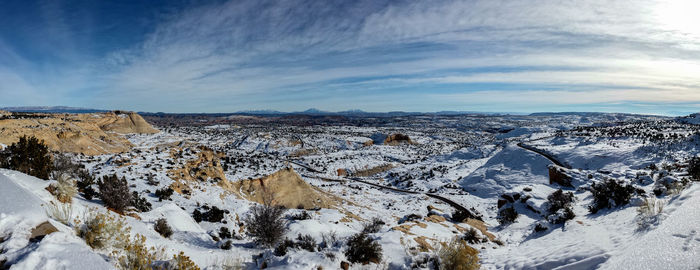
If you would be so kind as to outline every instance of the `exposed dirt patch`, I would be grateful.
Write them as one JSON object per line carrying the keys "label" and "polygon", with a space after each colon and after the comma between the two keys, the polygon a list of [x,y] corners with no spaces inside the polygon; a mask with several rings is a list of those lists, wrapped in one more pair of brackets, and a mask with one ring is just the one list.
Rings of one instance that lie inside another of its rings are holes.
{"label": "exposed dirt patch", "polygon": [[[225,155],[222,153],[218,153],[204,146],[198,146],[195,158],[186,162],[182,167],[169,170],[168,174],[170,178],[176,181],[182,180],[189,181],[205,181],[212,180],[216,182],[223,182],[226,178],[222,167],[220,161]],[[174,159],[182,158],[182,148],[175,148],[170,152]]]}
{"label": "exposed dirt patch", "polygon": [[80,114],[31,114],[30,117],[19,119],[8,119],[0,120],[0,143],[8,145],[18,141],[22,135],[33,136],[45,142],[51,151],[78,153],[88,155],[95,155],[117,153],[129,151],[133,145],[120,134],[133,133],[155,133],[159,131],[152,127],[136,113],[128,113],[118,114],[112,112],[108,113]]}
{"label": "exposed dirt patch", "polygon": [[271,195],[274,204],[283,206],[289,208],[315,209],[324,208],[338,209],[338,205],[345,200],[327,193],[307,183],[291,168],[286,168],[265,177],[251,180],[242,180],[233,182],[230,190],[243,198],[263,204],[263,199],[266,194]]}
{"label": "exposed dirt patch", "polygon": [[367,177],[375,175],[380,173],[385,172],[395,167],[394,166],[393,164],[384,164],[382,165],[376,166],[374,167],[356,171],[351,173],[352,176],[359,177]]}

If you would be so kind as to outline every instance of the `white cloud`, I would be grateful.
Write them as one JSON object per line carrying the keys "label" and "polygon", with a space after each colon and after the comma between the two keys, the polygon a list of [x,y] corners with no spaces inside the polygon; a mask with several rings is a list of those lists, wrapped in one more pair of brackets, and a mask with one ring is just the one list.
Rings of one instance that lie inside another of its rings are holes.
{"label": "white cloud", "polygon": [[[529,105],[528,98],[551,93],[547,104],[562,104],[563,99],[594,103],[606,100],[632,102],[667,102],[700,101],[700,45],[700,36],[694,15],[686,11],[698,6],[692,1],[576,1],[487,0],[475,1],[414,1],[385,3],[381,1],[250,1],[217,3],[189,8],[166,17],[136,46],[115,52],[89,65],[95,72],[74,68],[78,74],[63,79],[51,78],[67,88],[67,80],[94,88],[91,98],[96,102],[110,104],[116,107],[168,111],[231,111],[242,109],[266,108],[280,96],[288,97],[288,103],[274,103],[279,109],[313,107],[320,103],[340,105],[374,89],[398,99],[402,92],[385,90],[394,86],[407,89],[424,88],[424,92],[411,90],[414,99],[400,96],[401,103],[414,104],[426,96],[443,97],[452,95],[459,100],[481,102],[496,101],[488,94],[499,93],[465,86],[480,83],[504,83],[522,86],[521,91],[511,90],[514,104],[520,98]],[[439,92],[435,87],[449,84],[449,94]],[[46,92],[47,84],[29,85]],[[430,105],[438,111],[440,98]],[[358,102],[356,108],[363,108],[364,102]],[[574,91],[566,87],[587,89]]]}

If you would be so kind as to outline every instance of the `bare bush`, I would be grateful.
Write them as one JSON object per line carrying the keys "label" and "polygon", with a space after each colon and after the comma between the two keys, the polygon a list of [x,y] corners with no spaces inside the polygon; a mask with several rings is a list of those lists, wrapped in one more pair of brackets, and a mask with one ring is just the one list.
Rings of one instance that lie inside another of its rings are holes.
{"label": "bare bush", "polygon": [[337,232],[333,231],[326,233],[321,233],[322,242],[321,243],[321,247],[325,249],[333,248],[334,247],[338,247],[341,245],[341,241],[337,234]]}
{"label": "bare bush", "polygon": [[362,231],[366,233],[375,233],[379,232],[379,231],[385,223],[385,222],[380,219],[381,218],[373,217],[369,222],[364,224],[363,229]]}
{"label": "bare bush", "polygon": [[268,247],[272,247],[281,240],[287,230],[284,216],[286,209],[277,206],[273,206],[270,199],[266,199],[263,204],[253,206],[249,215],[244,220],[248,234],[252,236],[257,244]]}
{"label": "bare bush", "polygon": [[170,237],[173,233],[172,229],[167,222],[168,221],[164,218],[160,218],[155,222],[154,226],[154,230],[157,232],[162,236],[166,238]]}
{"label": "bare bush", "polygon": [[373,263],[380,263],[381,261],[383,251],[381,245],[375,240],[371,238],[366,232],[361,232],[350,237],[347,242],[348,247],[345,253],[348,260],[352,263],[360,263],[364,264]]}

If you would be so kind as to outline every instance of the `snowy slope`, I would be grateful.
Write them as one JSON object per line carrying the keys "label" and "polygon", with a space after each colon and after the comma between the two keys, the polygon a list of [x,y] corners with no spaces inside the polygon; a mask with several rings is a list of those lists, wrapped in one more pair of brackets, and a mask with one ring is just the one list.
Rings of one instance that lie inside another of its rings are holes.
{"label": "snowy slope", "polygon": [[[0,261],[7,260],[6,264],[11,265],[13,269],[113,269],[114,267],[89,248],[82,239],[78,238],[71,229],[55,221],[49,219],[42,204],[49,203],[52,197],[44,188],[48,185],[48,182],[18,172],[0,169],[0,212],[0,239],[6,239],[0,243],[0,248],[3,252],[0,256]],[[59,231],[48,235],[39,242],[29,242],[32,229],[44,221],[50,221]]]}
{"label": "snowy slope", "polygon": [[547,167],[550,163],[547,159],[537,154],[519,147],[513,144],[511,144],[488,160],[484,165],[467,176],[461,179],[459,183],[469,192],[473,195],[485,198],[495,198],[506,191],[517,190],[537,184],[543,185],[548,183],[548,171]]}
{"label": "snowy slope", "polygon": [[599,269],[666,269],[670,267],[674,269],[700,269],[700,206],[700,184],[695,184],[665,207],[665,218],[658,227],[653,230],[632,239],[624,247],[612,253],[612,257]]}

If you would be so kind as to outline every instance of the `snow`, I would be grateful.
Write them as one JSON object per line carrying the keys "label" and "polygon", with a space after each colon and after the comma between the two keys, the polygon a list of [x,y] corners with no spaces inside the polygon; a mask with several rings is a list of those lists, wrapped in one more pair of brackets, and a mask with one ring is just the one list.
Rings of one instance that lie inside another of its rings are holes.
{"label": "snow", "polygon": [[[345,257],[345,240],[362,230],[364,224],[376,216],[386,223],[379,231],[369,235],[381,244],[384,256],[380,265],[353,265],[351,269],[411,269],[415,256],[432,256],[436,251],[417,252],[418,240],[424,240],[434,247],[464,233],[459,229],[470,228],[469,224],[450,221],[454,208],[423,193],[431,193],[446,197],[483,215],[485,228],[505,244],[500,246],[492,242],[470,244],[479,251],[482,269],[698,269],[700,244],[700,184],[692,183],[678,195],[662,195],[657,198],[667,204],[653,225],[643,229],[638,226],[637,210],[642,197],[635,197],[630,204],[590,214],[587,208],[593,200],[588,188],[592,182],[612,178],[631,183],[651,196],[656,185],[669,181],[677,182],[687,176],[687,169],[681,166],[652,171],[647,165],[683,164],[685,157],[698,154],[697,134],[670,143],[667,138],[658,143],[630,136],[608,137],[598,134],[583,137],[564,130],[582,124],[597,124],[628,119],[623,115],[574,114],[538,116],[501,116],[489,118],[449,120],[460,128],[433,126],[428,128],[328,126],[292,127],[244,126],[236,129],[228,125],[174,128],[157,134],[126,136],[135,148],[130,152],[92,157],[75,157],[96,177],[112,174],[127,177],[131,189],[153,203],[153,210],[126,219],[132,233],[146,236],[146,246],[164,249],[166,259],[182,251],[203,269],[221,269],[225,258],[242,262],[246,269],[257,269],[263,260],[270,269],[337,269]],[[174,183],[167,168],[179,167],[196,156],[197,145],[207,145],[233,159],[224,175],[231,181],[269,174],[288,165],[287,159],[316,168],[318,173],[294,165],[304,180],[318,190],[344,199],[335,208],[314,210],[288,209],[287,216],[307,211],[311,217],[306,220],[287,219],[287,238],[294,239],[299,235],[310,235],[319,244],[324,235],[336,234],[341,244],[313,252],[290,248],[286,256],[275,256],[271,250],[256,246],[245,233],[244,219],[254,204],[209,181],[191,182],[192,195],[174,193],[170,200],[159,201],[152,193]],[[7,238],[0,243],[0,260],[7,259],[14,269],[111,269],[115,263],[106,251],[93,250],[74,234],[72,226],[61,224],[47,216],[44,206],[55,199],[44,188],[52,183],[14,171],[0,170],[0,238]],[[555,225],[546,221],[547,196],[560,188],[575,195],[573,210],[577,217],[563,224]],[[519,141],[540,149],[573,166],[566,172],[573,177],[574,189],[549,183],[549,159],[518,146]],[[320,178],[340,179],[335,170],[342,168],[350,171],[376,167],[391,163],[394,168],[358,179],[368,182],[416,192],[412,194],[381,189],[348,179],[344,182],[325,181]],[[530,199],[512,204],[520,215],[514,224],[499,225],[497,203],[503,194],[517,194]],[[195,222],[191,216],[192,211],[206,206],[229,210],[222,222]],[[380,144],[387,134],[407,134],[415,144],[365,146],[364,142],[374,137]],[[47,220],[59,229],[36,243],[28,240],[32,228]],[[78,196],[73,199],[74,212],[107,211],[97,199],[89,201]],[[168,239],[154,231],[154,222],[164,217],[174,232]],[[234,233],[231,251],[219,248],[227,240],[215,240],[222,226]],[[677,132],[692,135],[697,131],[687,126],[672,126],[667,133]],[[184,155],[181,159],[169,154],[172,146],[182,148]],[[122,166],[109,161],[128,159],[130,165]],[[533,232],[536,224],[546,225],[547,231]],[[404,221],[409,214],[423,216],[414,221]],[[314,150],[299,156],[289,156],[299,150]],[[156,183],[146,184],[147,175],[151,175]],[[646,119],[640,116],[628,116],[634,120]]]}
{"label": "snow", "polygon": [[[0,169],[0,221],[0,238],[8,237],[0,245],[0,250],[4,251],[0,258],[4,257],[12,265],[12,269],[113,269],[112,265],[105,261],[102,257],[91,250],[82,239],[78,238],[71,229],[49,219],[43,205],[52,201],[52,196],[44,188],[48,186],[49,182],[14,171]],[[36,244],[29,241],[31,230],[44,221],[49,221],[60,230],[48,235]]]}
{"label": "snow", "polygon": [[666,217],[658,227],[632,240],[624,247],[612,253],[614,255],[599,269],[668,269],[671,265],[673,269],[698,269],[700,265],[700,206],[700,184],[695,184],[664,208]]}
{"label": "snow", "polygon": [[206,231],[200,227],[194,219],[189,214],[173,203],[167,203],[143,215],[142,216],[142,220],[146,222],[151,222],[155,223],[156,219],[165,218],[170,227],[175,231],[201,233],[206,233]]}
{"label": "snow", "polygon": [[523,188],[537,184],[545,185],[549,182],[547,165],[550,164],[549,160],[537,154],[514,145],[508,145],[501,151],[488,160],[485,164],[466,177],[460,180],[461,185],[472,194],[484,198],[494,198],[509,190],[519,190]]}
{"label": "snow", "polygon": [[48,270],[55,269],[115,269],[112,265],[106,261],[99,255],[93,252],[85,243],[82,239],[76,237],[72,234],[64,232],[57,232],[47,235],[41,242],[34,244],[30,244],[24,251],[27,255],[11,266],[11,269],[44,269]]}

